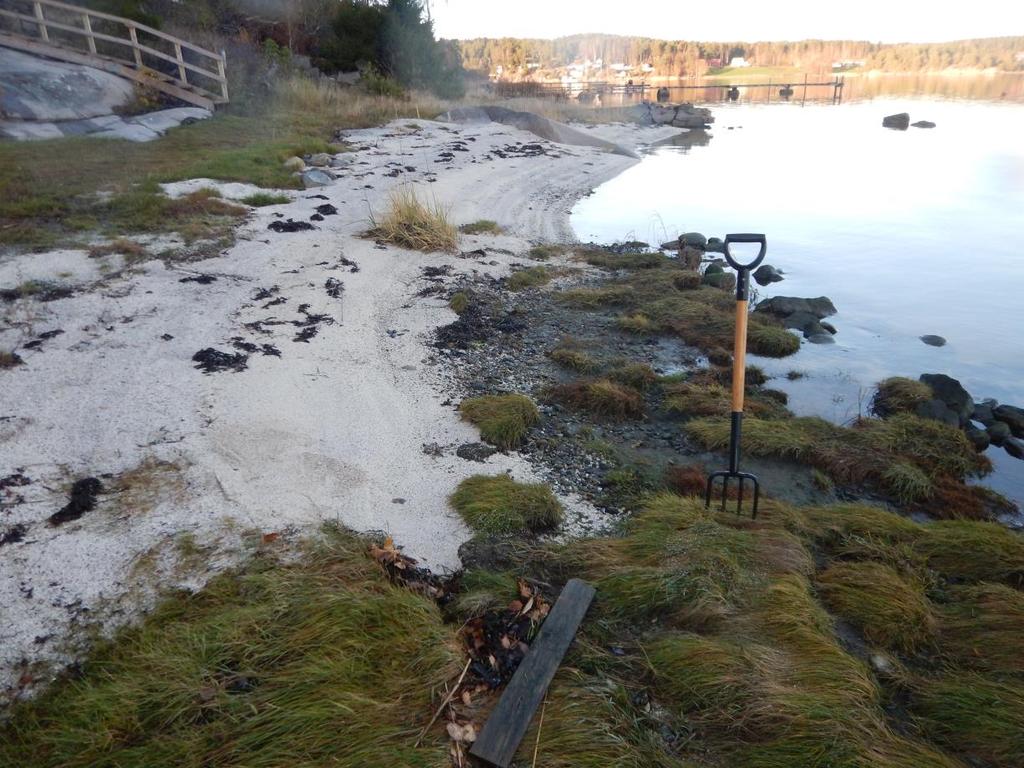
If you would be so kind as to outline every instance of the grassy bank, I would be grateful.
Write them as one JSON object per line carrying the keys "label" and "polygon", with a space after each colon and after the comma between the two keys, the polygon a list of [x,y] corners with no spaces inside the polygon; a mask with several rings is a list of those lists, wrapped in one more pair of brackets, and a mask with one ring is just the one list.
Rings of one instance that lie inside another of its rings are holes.
{"label": "grassy bank", "polygon": [[[544,586],[548,601],[571,575],[594,582],[599,594],[551,688],[539,740],[536,719],[520,750],[520,763],[550,766],[735,766],[950,767],[969,765],[1016,766],[1024,759],[1024,686],[1016,646],[1023,624],[1024,538],[993,524],[977,522],[918,524],[871,506],[795,508],[767,501],[758,522],[705,511],[700,500],[663,493],[650,498],[617,536],[561,544],[499,543],[494,567],[468,570],[455,600],[443,611],[421,593],[391,584],[358,537],[333,528],[291,565],[262,554],[240,572],[219,576],[199,594],[173,596],[142,623],[99,650],[79,672],[33,702],[20,705],[0,733],[0,763],[21,766],[240,765],[440,766],[447,764],[449,733],[443,720],[414,743],[463,663],[458,627],[517,598],[516,577]],[[481,727],[496,698],[469,673],[450,718]]]}
{"label": "grassy bank", "polygon": [[419,95],[404,99],[371,96],[356,89],[341,89],[331,84],[292,78],[278,83],[260,112],[218,113],[214,118],[170,131],[164,138],[146,143],[84,138],[0,143],[0,246],[46,247],[75,241],[96,232],[111,236],[153,231],[161,219],[156,212],[161,204],[157,183],[204,177],[227,181],[247,182],[270,188],[295,188],[298,182],[281,163],[290,156],[330,150],[328,143],[337,129],[369,127],[400,117],[434,117],[442,108],[440,101]]}

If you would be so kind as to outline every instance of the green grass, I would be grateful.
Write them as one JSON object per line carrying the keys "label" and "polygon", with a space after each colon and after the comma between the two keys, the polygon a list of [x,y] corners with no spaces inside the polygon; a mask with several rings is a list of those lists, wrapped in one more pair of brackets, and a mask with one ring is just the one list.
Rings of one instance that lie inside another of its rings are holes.
{"label": "green grass", "polygon": [[673,263],[661,252],[648,253],[628,253],[616,254],[600,248],[585,248],[577,251],[577,258],[592,266],[612,271],[650,269],[668,266]]}
{"label": "green grass", "polygon": [[[636,333],[674,335],[707,353],[730,349],[733,344],[735,317],[735,300],[728,292],[709,286],[701,286],[699,273],[685,270],[674,262],[667,265],[639,269],[594,288],[577,288],[560,292],[559,299],[569,306],[587,311],[617,308],[626,311],[619,320],[620,329]],[[761,312],[750,316],[748,328],[748,350],[753,354],[771,357],[784,357],[795,353],[800,347],[800,338]]]}
{"label": "green grass", "polygon": [[518,270],[514,272],[507,278],[506,287],[511,291],[517,292],[530,288],[534,288],[542,286],[551,281],[555,275],[553,271],[543,266],[535,266]]}
{"label": "green grass", "polygon": [[919,381],[902,377],[890,377],[878,383],[871,402],[872,412],[881,417],[885,417],[904,412],[913,412],[916,406],[930,399],[934,396],[930,387]]}
{"label": "green grass", "polygon": [[592,372],[601,367],[594,359],[584,352],[564,343],[548,352],[548,356],[553,362],[566,369],[582,373]]}
{"label": "green grass", "polygon": [[366,235],[402,248],[431,252],[435,251],[452,252],[456,250],[458,242],[458,232],[450,220],[449,209],[435,200],[428,203],[421,201],[411,184],[394,190],[389,196],[386,210],[382,216],[371,216],[371,227]]}
{"label": "green grass", "polygon": [[655,385],[658,380],[658,376],[648,363],[622,361],[608,369],[606,376],[612,381],[643,392]]}
{"label": "green grass", "polygon": [[[818,418],[808,417],[778,420],[750,418],[744,420],[743,449],[753,455],[792,460],[808,464],[826,472],[836,480],[855,483],[870,482],[902,502],[923,502],[933,494],[936,481],[944,477],[960,481],[966,477],[988,471],[990,466],[984,456],[980,458],[961,431],[933,421],[921,419],[909,414],[900,414],[887,419],[863,419],[851,428],[837,426]],[[710,417],[689,421],[684,428],[699,444],[710,450],[725,450],[729,439],[729,424],[727,420]]]}
{"label": "green grass", "polygon": [[0,765],[93,767],[175,765],[244,766],[319,765],[403,765],[433,768],[445,762],[449,744],[442,725],[435,728],[418,749],[412,745],[438,703],[432,696],[459,673],[461,656],[453,629],[444,625],[433,602],[406,589],[390,585],[366,554],[366,542],[336,529],[298,561],[282,565],[260,557],[240,572],[216,576],[200,593],[169,597],[138,627],[124,631],[93,653],[80,674],[58,683],[36,700],[19,706],[0,732]]}
{"label": "green grass", "polygon": [[258,192],[241,199],[240,202],[251,207],[264,207],[289,203],[291,199],[288,195],[281,194]]}
{"label": "green grass", "polygon": [[948,662],[965,668],[1007,675],[1024,676],[1024,656],[1021,652],[1020,641],[1024,634],[1024,593],[1007,585],[982,583],[974,586],[955,587],[950,592],[949,601],[937,609],[939,636],[944,657]]}
{"label": "green grass", "polygon": [[912,688],[909,709],[917,725],[925,736],[955,752],[987,764],[1010,767],[1024,764],[1024,686],[1018,681],[999,681],[970,672],[933,678],[920,679]]}
{"label": "green grass", "polygon": [[839,615],[858,628],[866,639],[875,646],[910,654],[931,642],[935,627],[935,620],[922,586],[906,579],[888,565],[875,562],[837,562],[819,574],[816,582],[826,603]]}
{"label": "green grass", "polygon": [[476,234],[488,234],[495,235],[503,233],[504,229],[496,222],[491,220],[482,219],[477,221],[461,225],[458,230],[465,234],[475,235]]}
{"label": "green grass", "polygon": [[372,127],[400,116],[433,116],[444,110],[439,103],[419,96],[409,99],[373,98],[329,83],[287,78],[279,82],[258,113],[246,114],[224,109],[208,120],[174,129],[157,141],[142,143],[81,137],[32,142],[5,142],[0,145],[0,244],[24,247],[48,247],[76,241],[82,233],[99,231],[113,237],[152,230],[139,230],[139,220],[125,219],[96,192],[153,197],[155,183],[197,178],[244,182],[267,188],[300,188],[300,181],[281,164],[288,157],[326,151],[337,152],[340,148],[326,143],[338,128]]}
{"label": "green grass", "polygon": [[547,261],[558,256],[560,256],[566,252],[567,247],[562,245],[545,244],[532,246],[527,253],[528,258],[537,261]]}
{"label": "green grass", "polygon": [[504,450],[516,448],[521,444],[530,428],[539,422],[540,416],[536,406],[527,396],[517,394],[474,397],[464,400],[459,407],[462,417],[480,429],[482,439]]}
{"label": "green grass", "polygon": [[452,506],[474,531],[487,534],[509,534],[527,532],[542,532],[556,527],[562,522],[562,507],[547,485],[518,483],[505,475],[490,476],[476,475],[461,482],[450,498]]}
{"label": "green grass", "polygon": [[466,292],[460,291],[452,295],[449,301],[449,308],[454,312],[459,315],[463,314],[469,307],[470,303],[469,295]]}
{"label": "green grass", "polygon": [[580,381],[553,387],[547,392],[549,399],[575,409],[587,411],[601,418],[614,419],[641,418],[644,412],[644,402],[642,394],[631,386],[618,383],[607,378],[603,379]]}

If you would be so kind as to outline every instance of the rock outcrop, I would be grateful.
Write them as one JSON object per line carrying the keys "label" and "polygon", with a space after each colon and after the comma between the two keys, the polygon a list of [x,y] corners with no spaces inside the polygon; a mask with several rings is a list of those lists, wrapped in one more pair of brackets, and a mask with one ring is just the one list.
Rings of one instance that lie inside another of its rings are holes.
{"label": "rock outcrop", "polygon": [[707,129],[714,120],[709,109],[696,107],[688,103],[677,105],[645,102],[632,108],[633,117],[643,124],[662,125],[670,125],[681,128],[700,129]]}

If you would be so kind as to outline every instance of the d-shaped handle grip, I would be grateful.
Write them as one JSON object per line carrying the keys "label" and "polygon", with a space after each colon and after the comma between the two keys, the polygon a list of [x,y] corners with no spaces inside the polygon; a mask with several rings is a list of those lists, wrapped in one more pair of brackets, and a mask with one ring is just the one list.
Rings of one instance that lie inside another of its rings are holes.
{"label": "d-shaped handle grip", "polygon": [[[764,258],[766,254],[766,238],[764,234],[741,233],[726,234],[724,244],[725,258],[731,267],[736,270],[751,270],[758,266]],[[748,264],[741,264],[734,259],[730,252],[730,243],[760,243],[760,249],[756,258]]]}

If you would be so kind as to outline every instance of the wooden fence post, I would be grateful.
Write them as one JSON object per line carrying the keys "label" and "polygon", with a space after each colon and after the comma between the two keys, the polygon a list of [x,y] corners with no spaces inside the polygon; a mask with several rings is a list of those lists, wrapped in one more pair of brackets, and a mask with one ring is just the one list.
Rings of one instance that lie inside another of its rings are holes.
{"label": "wooden fence post", "polygon": [[140,70],[143,66],[143,63],[135,26],[132,24],[128,24],[129,36],[132,43],[132,48],[136,65]]}
{"label": "wooden fence post", "polygon": [[222,97],[226,103],[228,100],[228,89],[227,84],[225,62],[226,64],[226,53],[223,49],[220,53],[220,57],[217,62],[218,72],[220,83]]}
{"label": "wooden fence post", "polygon": [[46,21],[42,5],[40,2],[34,2],[34,14],[37,20],[37,24],[41,39],[46,42],[49,42],[48,29],[47,31]]}
{"label": "wooden fence post", "polygon": [[86,32],[87,41],[89,50],[92,55],[96,55],[97,51],[95,39],[92,31],[90,18],[88,12],[83,12],[82,18],[84,31]]}
{"label": "wooden fence post", "polygon": [[188,83],[186,70],[183,64],[183,58],[182,47],[180,43],[174,42],[174,48],[176,57],[178,64],[179,77],[182,82],[187,84]]}

